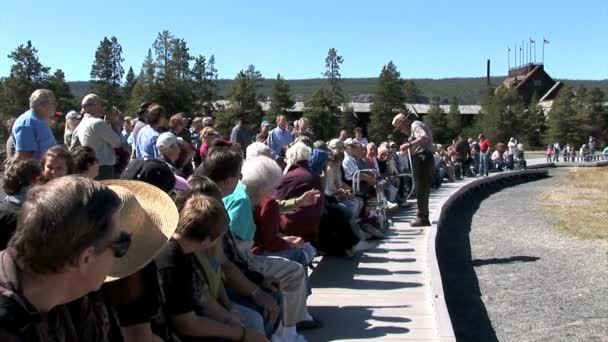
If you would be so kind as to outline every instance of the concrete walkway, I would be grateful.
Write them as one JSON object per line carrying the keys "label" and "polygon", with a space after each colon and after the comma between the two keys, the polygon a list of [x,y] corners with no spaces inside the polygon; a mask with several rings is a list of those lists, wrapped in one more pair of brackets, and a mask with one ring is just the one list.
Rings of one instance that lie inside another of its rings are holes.
{"label": "concrete walkway", "polygon": [[[427,251],[431,227],[421,228],[413,228],[408,225],[415,217],[415,201],[411,201],[414,205],[393,215],[393,224],[379,246],[354,259],[342,257],[323,257],[310,277],[313,294],[309,298],[308,302],[311,313],[324,322],[324,328],[303,333],[310,342],[375,340],[390,341],[416,340],[423,341],[445,341],[450,339],[441,339],[436,307],[434,303],[431,279],[432,268],[428,261]],[[477,178],[467,178],[455,183],[444,183],[440,189],[432,192],[430,199],[431,220],[448,198],[461,187]]]}

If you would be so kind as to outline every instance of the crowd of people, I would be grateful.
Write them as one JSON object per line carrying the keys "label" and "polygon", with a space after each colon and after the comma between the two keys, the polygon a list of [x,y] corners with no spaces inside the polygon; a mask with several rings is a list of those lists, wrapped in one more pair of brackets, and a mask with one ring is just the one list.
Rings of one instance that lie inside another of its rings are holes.
{"label": "crowd of people", "polygon": [[[311,292],[307,270],[316,254],[351,256],[373,248],[384,235],[383,224],[368,204],[381,190],[392,209],[404,204],[407,188],[413,186],[398,175],[410,166],[407,151],[417,151],[412,160],[414,167],[432,166],[430,129],[405,114],[396,115],[393,125],[413,138],[399,147],[395,141],[368,142],[360,128],[327,142],[314,140],[306,117],[290,125],[284,115],[277,116],[275,126],[264,120],[257,135],[248,131],[248,113],[242,113],[228,140],[215,131],[213,117],[197,117],[191,120],[183,113],[171,115],[157,103],[143,103],[131,119],[93,93],[82,98],[82,110],[66,113],[63,141],[59,143],[50,128],[57,112],[54,92],[40,88],[30,95],[30,109],[14,120],[8,140],[3,189],[7,195],[0,205],[0,341],[10,341],[305,341],[300,330],[319,328],[323,324],[309,313],[306,301]],[[419,216],[412,226],[428,226],[428,198],[431,177],[421,172],[413,182],[418,185]],[[352,184],[359,173],[360,184]]]}
{"label": "crowd of people", "polygon": [[597,139],[590,135],[588,143],[582,144],[578,152],[574,144],[569,144],[563,145],[557,142],[552,145],[547,145],[547,149],[545,150],[546,162],[560,162],[560,155],[563,162],[590,162],[604,160],[608,160],[608,145],[598,154],[595,153],[599,151]]}
{"label": "crowd of people", "polygon": [[[56,115],[56,101],[53,92],[41,88],[30,95],[30,109],[11,122],[3,187],[7,195],[0,204],[0,339],[4,341],[232,341],[305,341],[300,331],[323,326],[307,309],[307,299],[311,292],[307,269],[316,255],[339,255],[349,257],[373,248],[385,233],[382,220],[369,204],[380,197],[388,211],[405,205],[410,194],[415,191],[418,217],[409,224],[413,227],[429,226],[429,193],[443,182],[526,166],[523,144],[512,137],[508,143],[493,145],[482,133],[477,139],[457,137],[450,146],[435,145],[429,128],[412,113],[397,113],[391,124],[410,139],[401,145],[390,137],[384,142],[368,142],[361,127],[350,133],[344,130],[332,141],[315,140],[308,119],[302,118],[290,123],[283,114],[273,123],[263,120],[257,133],[250,132],[249,112],[241,113],[227,140],[217,131],[212,117],[189,118],[184,112],[171,115],[158,103],[143,103],[131,118],[92,93],[82,99],[81,110],[66,113],[63,141],[58,143],[50,127]],[[574,153],[567,144],[562,158],[574,158]]]}

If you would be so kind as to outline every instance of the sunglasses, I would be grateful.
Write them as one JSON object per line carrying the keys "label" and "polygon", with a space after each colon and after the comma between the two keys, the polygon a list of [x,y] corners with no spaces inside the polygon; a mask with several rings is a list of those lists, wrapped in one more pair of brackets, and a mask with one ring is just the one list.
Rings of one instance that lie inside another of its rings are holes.
{"label": "sunglasses", "polygon": [[109,242],[106,247],[112,249],[115,258],[121,258],[126,254],[129,249],[131,242],[131,234],[123,231],[121,231],[117,239]]}

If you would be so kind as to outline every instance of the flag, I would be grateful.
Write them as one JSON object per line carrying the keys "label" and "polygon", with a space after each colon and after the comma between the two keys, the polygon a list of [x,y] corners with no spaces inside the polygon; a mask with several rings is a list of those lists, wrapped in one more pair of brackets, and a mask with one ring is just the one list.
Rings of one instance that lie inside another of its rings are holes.
{"label": "flag", "polygon": [[508,48],[508,52],[512,51],[511,50],[509,46]]}
{"label": "flag", "polygon": [[535,43],[535,39],[534,41],[531,37],[530,39],[530,43],[536,44]]}
{"label": "flag", "polygon": [[551,42],[547,40],[548,39],[543,38],[543,44],[548,44]]}

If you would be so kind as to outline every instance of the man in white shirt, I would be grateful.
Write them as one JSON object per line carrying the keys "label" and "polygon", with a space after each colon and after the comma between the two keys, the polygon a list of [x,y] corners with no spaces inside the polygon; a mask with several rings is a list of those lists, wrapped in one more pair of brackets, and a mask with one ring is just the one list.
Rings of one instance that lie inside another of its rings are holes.
{"label": "man in white shirt", "polygon": [[95,94],[87,94],[82,101],[82,108],[85,113],[82,120],[75,130],[72,142],[72,148],[81,145],[91,147],[95,152],[99,165],[99,172],[97,180],[114,179],[114,166],[116,162],[116,154],[114,149],[121,146],[121,137],[120,133],[114,130],[107,122],[102,119],[105,110],[104,105],[105,101]]}

